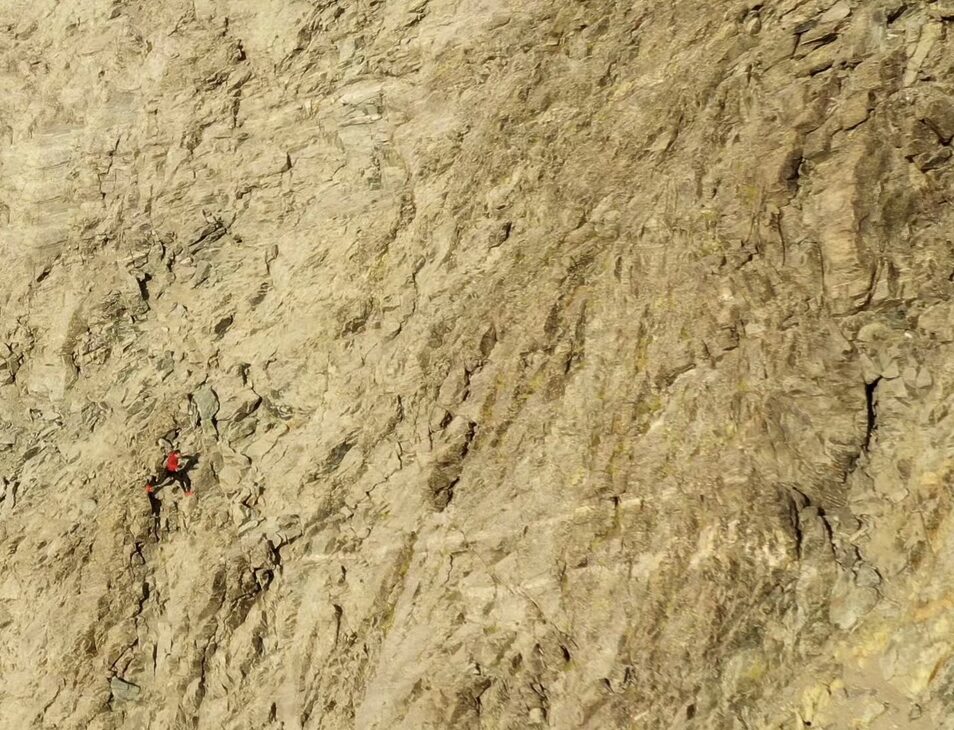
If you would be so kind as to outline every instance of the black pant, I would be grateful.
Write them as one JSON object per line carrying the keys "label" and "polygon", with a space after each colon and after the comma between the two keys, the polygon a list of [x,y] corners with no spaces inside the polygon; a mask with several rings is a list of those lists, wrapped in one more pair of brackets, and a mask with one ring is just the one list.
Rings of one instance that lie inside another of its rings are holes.
{"label": "black pant", "polygon": [[156,488],[157,490],[171,483],[177,483],[185,493],[191,490],[191,480],[184,468],[177,471],[170,471],[167,469],[163,469],[160,475]]}

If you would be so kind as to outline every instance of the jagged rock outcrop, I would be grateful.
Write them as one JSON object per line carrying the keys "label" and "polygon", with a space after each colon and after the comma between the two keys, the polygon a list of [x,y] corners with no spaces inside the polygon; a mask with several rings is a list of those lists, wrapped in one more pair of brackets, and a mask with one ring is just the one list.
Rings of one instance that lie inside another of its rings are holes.
{"label": "jagged rock outcrop", "polygon": [[[954,4],[897,0],[486,2],[339,0],[245,3],[228,0],[16,2],[0,7],[0,405],[0,717],[7,728],[953,728],[954,639],[949,629],[952,524],[950,447],[954,341],[954,154]],[[165,437],[196,457],[195,497],[142,491]]]}

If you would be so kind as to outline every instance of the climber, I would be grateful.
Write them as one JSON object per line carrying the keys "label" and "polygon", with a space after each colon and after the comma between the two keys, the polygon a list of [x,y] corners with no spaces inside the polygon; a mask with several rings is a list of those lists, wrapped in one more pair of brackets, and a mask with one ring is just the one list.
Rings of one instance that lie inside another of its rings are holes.
{"label": "climber", "polygon": [[191,482],[187,470],[191,463],[185,463],[179,450],[175,449],[168,454],[164,467],[166,478],[179,484],[186,496],[191,496],[193,493],[191,486]]}
{"label": "climber", "polygon": [[158,524],[161,508],[161,503],[155,495],[156,484],[157,480],[155,476],[149,476],[146,481],[146,485],[145,489],[149,502],[151,512],[156,522],[156,529],[158,529]]}
{"label": "climber", "polygon": [[152,493],[172,482],[178,483],[185,495],[189,496],[193,495],[191,480],[188,474],[188,470],[191,466],[194,459],[189,459],[184,463],[180,450],[174,449],[167,456],[159,471],[159,477],[151,484],[147,484],[147,492]]}

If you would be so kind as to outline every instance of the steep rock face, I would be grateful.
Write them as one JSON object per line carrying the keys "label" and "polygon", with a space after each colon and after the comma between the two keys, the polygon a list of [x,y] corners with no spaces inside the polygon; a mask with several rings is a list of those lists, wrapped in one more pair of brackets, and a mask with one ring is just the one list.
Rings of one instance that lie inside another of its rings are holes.
{"label": "steep rock face", "polygon": [[[608,728],[952,728],[951,548],[952,236],[954,7],[944,2],[543,2],[300,2],[9,2],[0,12],[0,218],[4,264],[0,297],[0,715],[8,727],[112,728],[577,727]],[[150,501],[141,489],[166,435],[198,458],[191,499],[167,489]]]}

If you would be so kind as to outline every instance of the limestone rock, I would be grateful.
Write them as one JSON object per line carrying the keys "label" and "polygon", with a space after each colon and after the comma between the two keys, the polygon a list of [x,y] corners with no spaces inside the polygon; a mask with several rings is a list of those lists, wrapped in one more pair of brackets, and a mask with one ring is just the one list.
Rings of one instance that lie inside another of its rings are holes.
{"label": "limestone rock", "polygon": [[[954,99],[952,2],[730,0],[724,3],[538,0],[461,3],[448,0],[69,2],[0,2],[0,503],[0,724],[14,728],[609,728],[947,728],[954,714],[950,613],[954,547],[951,444],[954,394]],[[145,476],[173,444],[198,459],[189,472],[197,493],[145,492]]]}
{"label": "limestone rock", "polygon": [[842,572],[834,587],[829,608],[829,616],[832,623],[844,630],[852,628],[876,605],[879,599],[879,595],[875,587],[859,581]]}
{"label": "limestone rock", "polygon": [[207,385],[201,387],[193,394],[192,399],[196,407],[199,416],[203,423],[213,423],[220,406],[218,398],[212,387]]}
{"label": "limestone rock", "polygon": [[238,389],[221,395],[221,389],[217,394],[221,399],[216,415],[219,421],[240,421],[248,417],[258,406],[262,400],[260,396],[250,389]]}
{"label": "limestone rock", "polygon": [[133,701],[139,698],[141,691],[139,686],[114,676],[110,681],[110,689],[113,697],[118,700],[125,701]]}

